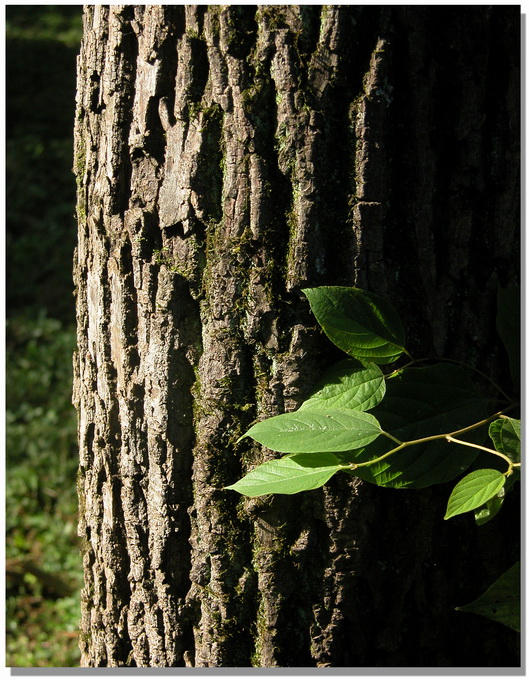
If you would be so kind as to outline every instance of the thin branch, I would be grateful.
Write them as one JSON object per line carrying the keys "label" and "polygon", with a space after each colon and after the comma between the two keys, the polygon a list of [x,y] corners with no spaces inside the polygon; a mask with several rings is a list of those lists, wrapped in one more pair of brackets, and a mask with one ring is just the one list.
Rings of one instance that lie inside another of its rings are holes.
{"label": "thin branch", "polygon": [[446,437],[447,441],[470,447],[478,449],[489,453],[502,458],[508,463],[508,470],[504,473],[506,477],[512,473],[514,465],[513,461],[509,457],[502,453],[496,450],[466,441],[457,439],[448,435]]}
{"label": "thin branch", "polygon": [[[360,463],[351,463],[350,466],[351,471],[361,467],[366,467],[377,463],[407,447],[431,441],[439,440],[456,441],[454,437],[485,425],[495,419],[503,416],[505,412],[512,409],[516,405],[512,404],[508,408],[498,412],[480,421],[473,424],[448,433],[433,435],[414,440],[399,443],[399,440],[388,433],[384,431],[382,433],[400,445],[382,455],[374,459]],[[486,449],[485,450],[505,458],[509,463],[510,466],[508,474],[512,471],[512,461],[502,454],[491,449]],[[469,446],[475,446],[478,448],[485,448],[468,442],[458,441],[458,443],[463,443]]]}

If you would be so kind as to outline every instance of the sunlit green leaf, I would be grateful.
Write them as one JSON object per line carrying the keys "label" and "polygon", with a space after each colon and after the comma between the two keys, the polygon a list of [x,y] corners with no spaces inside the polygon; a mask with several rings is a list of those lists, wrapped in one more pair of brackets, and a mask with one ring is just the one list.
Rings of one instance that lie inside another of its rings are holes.
{"label": "sunlit green leaf", "polygon": [[446,513],[444,519],[448,519],[457,515],[476,509],[494,497],[498,493],[505,483],[505,476],[499,471],[492,469],[479,469],[470,473],[457,483],[449,498]]}
{"label": "sunlit green leaf", "polygon": [[401,320],[393,306],[385,299],[377,295],[354,288],[335,286],[324,286],[303,290],[309,301],[312,310],[317,320],[326,334],[333,343],[348,354],[362,361],[384,364],[393,362],[404,352],[405,336]]}
{"label": "sunlit green leaf", "polygon": [[356,410],[365,411],[373,408],[381,401],[385,394],[385,382],[383,374],[377,365],[373,363],[365,365],[353,359],[346,359],[332,366],[322,377],[309,397],[299,409],[317,408],[348,408]]}
{"label": "sunlit green leaf", "polygon": [[489,434],[494,444],[496,450],[506,455],[514,462],[520,463],[521,434],[520,433],[520,420],[506,417],[502,417],[490,423],[489,430]]}
{"label": "sunlit green leaf", "polygon": [[517,631],[520,631],[520,563],[518,562],[495,581],[484,594],[468,605],[455,608],[459,611],[476,613],[489,618]]}
{"label": "sunlit green leaf", "polygon": [[307,409],[279,415],[262,421],[254,425],[243,437],[249,436],[263,445],[273,450],[284,453],[335,452],[365,446],[381,435],[380,425],[373,415],[348,409]]}
{"label": "sunlit green leaf", "polygon": [[268,461],[257,467],[236,483],[227,487],[244,495],[252,497],[270,494],[294,494],[302,491],[315,489],[323,485],[339,470],[343,468],[338,458],[331,453],[304,453],[289,456],[276,460]]}

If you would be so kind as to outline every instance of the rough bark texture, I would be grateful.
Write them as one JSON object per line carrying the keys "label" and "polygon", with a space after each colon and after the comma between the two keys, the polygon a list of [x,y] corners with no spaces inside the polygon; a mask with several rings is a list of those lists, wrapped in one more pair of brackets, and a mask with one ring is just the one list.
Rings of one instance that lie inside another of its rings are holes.
{"label": "rough bark texture", "polygon": [[84,539],[85,582],[81,628],[83,666],[517,666],[516,634],[479,617],[453,611],[481,593],[515,558],[518,540],[514,500],[495,522],[476,530],[468,517],[442,521],[449,487],[415,491],[384,490],[337,475],[324,489],[294,497],[280,496],[249,500],[222,488],[274,453],[237,439],[254,420],[297,408],[321,370],[338,357],[318,330],[300,288],[324,284],[355,285],[389,296],[404,317],[412,353],[464,360],[502,380],[506,360],[494,330],[496,288],[517,283],[519,210],[519,7],[312,6],[97,6],[85,8],[85,32],[78,64],[75,171],[78,183],[79,240],[75,261],[78,326],[74,400],[79,412],[80,472],[80,534]]}

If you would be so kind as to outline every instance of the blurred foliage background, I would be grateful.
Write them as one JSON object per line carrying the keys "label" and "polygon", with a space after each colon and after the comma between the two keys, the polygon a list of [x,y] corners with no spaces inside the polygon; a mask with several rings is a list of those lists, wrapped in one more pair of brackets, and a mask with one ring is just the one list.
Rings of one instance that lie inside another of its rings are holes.
{"label": "blurred foliage background", "polygon": [[75,317],[71,271],[76,238],[75,207],[75,182],[72,172],[76,61],[82,30],[82,5],[6,5],[6,279],[6,403],[6,666],[25,667],[79,666],[77,631],[80,614],[79,595],[82,582],[82,566],[77,539],[76,488],[77,453],[75,412],[71,404],[72,354],[75,342]]}

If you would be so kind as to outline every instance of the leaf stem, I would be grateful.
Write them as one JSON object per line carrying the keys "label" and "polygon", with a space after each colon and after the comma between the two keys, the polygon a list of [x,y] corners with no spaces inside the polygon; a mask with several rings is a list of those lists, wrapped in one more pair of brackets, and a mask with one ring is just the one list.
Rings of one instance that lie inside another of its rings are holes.
{"label": "leaf stem", "polygon": [[455,363],[470,369],[474,371],[487,380],[498,392],[502,394],[505,398],[510,404],[512,402],[512,398],[493,380],[487,374],[483,372],[479,369],[465,362],[453,359],[443,358],[438,360],[448,362]]}
{"label": "leaf stem", "polygon": [[515,464],[509,457],[502,453],[494,449],[493,449],[466,441],[457,439],[449,435],[446,436],[447,441],[470,447],[478,449],[484,451],[502,458],[507,462],[509,466],[507,470],[504,474],[506,477],[512,474],[513,468]]}
{"label": "leaf stem", "polygon": [[408,444],[407,442],[403,442],[398,446],[392,449],[381,456],[366,462],[360,463],[350,463],[350,469],[354,470],[361,467],[366,467],[379,462],[402,449],[406,447]]}
{"label": "leaf stem", "polygon": [[513,465],[512,461],[502,454],[496,451],[475,445],[471,443],[458,440],[453,440],[455,436],[468,432],[486,424],[499,417],[503,416],[504,412],[509,410],[515,406],[511,405],[509,407],[473,424],[448,433],[432,435],[414,440],[399,443],[399,440],[383,430],[382,433],[400,445],[382,455],[374,459],[360,463],[351,463],[350,466],[351,471],[361,467],[366,467],[377,463],[407,447],[436,440],[456,441],[465,445],[483,449],[506,459],[509,463],[509,468],[507,475],[511,474]]}
{"label": "leaf stem", "polygon": [[[486,374],[479,369],[465,362],[453,359],[446,358],[436,358],[435,361],[442,362],[448,362],[458,364],[476,372],[484,378],[506,399],[508,403],[512,403],[512,398],[494,381]],[[427,357],[419,359],[415,359],[403,348],[403,352],[409,357],[410,361],[401,367],[394,370],[390,373],[384,376],[386,379],[390,378],[395,374],[414,364],[432,360],[431,358]]]}
{"label": "leaf stem", "polygon": [[385,374],[383,378],[388,379],[392,377],[392,376],[401,372],[405,369],[417,363],[425,362],[431,360],[427,357],[419,359],[412,359],[411,355],[407,354],[411,360],[402,366],[393,370],[389,374]]}
{"label": "leaf stem", "polygon": [[456,436],[470,431],[488,423],[504,414],[507,411],[514,407],[513,405],[507,408],[471,425],[459,429],[446,434],[435,435],[408,442],[410,445],[432,440]]}
{"label": "leaf stem", "polygon": [[395,437],[389,433],[385,431],[382,431],[383,436],[384,435],[393,441],[400,446],[403,442]]}

